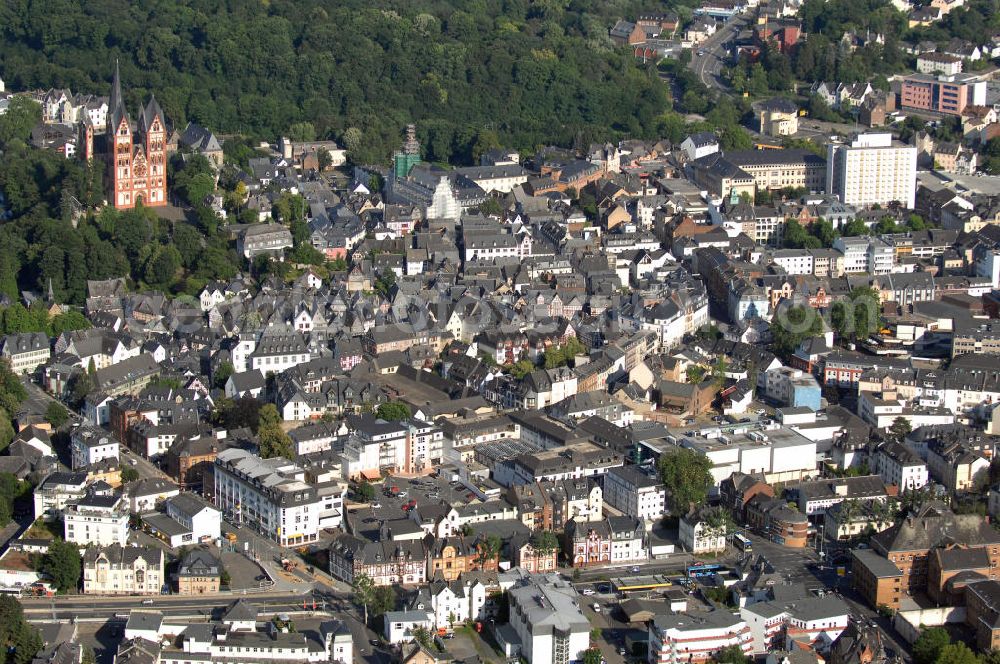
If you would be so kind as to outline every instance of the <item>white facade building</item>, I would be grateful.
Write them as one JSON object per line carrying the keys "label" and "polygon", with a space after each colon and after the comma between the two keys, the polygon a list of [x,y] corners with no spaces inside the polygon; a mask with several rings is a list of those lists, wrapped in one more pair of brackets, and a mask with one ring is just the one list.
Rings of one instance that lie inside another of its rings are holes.
{"label": "white facade building", "polygon": [[109,546],[115,544],[125,546],[127,542],[129,513],[128,506],[123,498],[110,492],[102,493],[91,492],[82,498],[66,506],[63,514],[64,524],[64,541],[84,545]]}
{"label": "white facade building", "polygon": [[604,501],[627,516],[647,521],[658,519],[664,514],[666,502],[666,490],[662,482],[656,477],[643,472],[635,464],[609,469],[604,478]]}
{"label": "white facade building", "polygon": [[682,546],[688,551],[696,555],[708,553],[720,553],[726,550],[727,531],[725,527],[714,527],[710,525],[697,513],[693,515],[682,517],[679,521],[679,539]]}
{"label": "white facade building", "polygon": [[896,485],[901,493],[921,489],[929,483],[929,472],[927,464],[915,453],[904,445],[894,442],[887,442],[879,447],[872,459],[872,471],[877,474],[888,484]]}
{"label": "white facade building", "polygon": [[845,273],[865,273],[869,271],[869,265],[868,238],[860,237],[839,237],[834,241],[833,248],[841,252],[844,256],[843,266]]}
{"label": "white facade building", "polygon": [[699,614],[695,616],[681,613],[656,616],[649,626],[649,664],[699,664],[710,661],[720,651],[731,646],[736,646],[749,656],[753,648],[751,630],[744,620],[726,610],[718,610]]}
{"label": "white facade building", "polygon": [[164,504],[166,515],[191,531],[191,539],[196,542],[219,539],[221,531],[221,512],[208,504],[202,499],[191,493],[182,493],[166,500]]}
{"label": "white facade building", "polygon": [[118,595],[160,595],[165,583],[164,570],[164,552],[156,547],[145,547],[113,545],[111,546],[88,547],[83,556],[82,572],[83,590],[84,594]]}
{"label": "white facade building", "polygon": [[827,192],[837,196],[843,204],[861,208],[876,204],[885,205],[898,201],[911,210],[915,206],[917,147],[894,142],[891,133],[868,133],[856,135],[849,144],[835,143],[828,144],[827,161]]}
{"label": "white facade building", "polygon": [[777,250],[771,253],[771,259],[774,264],[779,265],[790,275],[812,275],[814,272],[814,255],[807,250],[803,249],[786,249],[782,250]]}
{"label": "white facade building", "polygon": [[67,504],[83,497],[86,493],[87,481],[87,473],[80,473],[55,472],[46,477],[33,492],[34,510],[34,519],[52,520],[59,517]]}
{"label": "white facade building", "polygon": [[71,454],[71,462],[74,470],[92,465],[105,459],[119,460],[120,443],[112,435],[92,426],[82,425],[73,430],[70,438]]}
{"label": "white facade building", "polygon": [[787,602],[771,601],[756,602],[740,608],[740,616],[750,628],[754,653],[763,653],[775,650],[785,649],[791,640],[814,644],[817,650],[825,652],[848,626],[850,610],[843,600],[833,596],[819,598],[808,597]]}
{"label": "white facade building", "polygon": [[510,618],[509,623],[515,633],[519,643],[521,656],[530,664],[568,664],[581,659],[581,654],[590,647],[590,623],[581,610],[579,597],[574,587],[556,574],[525,577],[509,591]]}
{"label": "white facade building", "polygon": [[232,521],[249,527],[282,546],[298,546],[317,541],[319,532],[321,501],[315,488],[305,482],[305,471],[291,461],[279,457],[265,460],[244,450],[233,448],[219,453],[214,464],[215,506]]}
{"label": "white facade building", "polygon": [[0,357],[9,360],[11,369],[15,374],[22,375],[32,373],[50,358],[50,343],[49,338],[45,333],[37,332],[8,335],[0,339]]}

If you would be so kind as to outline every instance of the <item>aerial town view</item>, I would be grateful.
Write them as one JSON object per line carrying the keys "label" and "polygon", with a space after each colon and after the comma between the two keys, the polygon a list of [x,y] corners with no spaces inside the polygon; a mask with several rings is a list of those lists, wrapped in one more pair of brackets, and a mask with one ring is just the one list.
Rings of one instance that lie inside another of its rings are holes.
{"label": "aerial town view", "polygon": [[0,4],[0,664],[1000,664],[1000,0],[8,0]]}

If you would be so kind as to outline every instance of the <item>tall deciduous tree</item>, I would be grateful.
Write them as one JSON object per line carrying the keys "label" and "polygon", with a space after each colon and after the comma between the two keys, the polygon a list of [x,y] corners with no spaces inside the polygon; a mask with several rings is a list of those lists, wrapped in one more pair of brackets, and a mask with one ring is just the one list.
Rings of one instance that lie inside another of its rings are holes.
{"label": "tall deciduous tree", "polygon": [[362,607],[364,612],[364,623],[368,624],[369,609],[375,598],[375,585],[372,579],[366,574],[362,573],[355,576],[352,585],[354,601]]}
{"label": "tall deciduous tree", "polygon": [[43,556],[41,570],[51,577],[54,586],[62,593],[77,589],[80,580],[82,560],[79,550],[75,544],[56,539],[49,546],[48,552]]}
{"label": "tall deciduous tree", "polygon": [[912,650],[914,664],[936,664],[939,655],[945,647],[952,642],[948,633],[944,628],[938,627],[933,627],[924,630],[914,643]]}
{"label": "tall deciduous tree", "polygon": [[668,492],[674,514],[686,514],[692,506],[705,502],[712,480],[710,472],[712,462],[705,456],[689,449],[677,447],[666,451],[661,455],[659,462],[659,472]]}

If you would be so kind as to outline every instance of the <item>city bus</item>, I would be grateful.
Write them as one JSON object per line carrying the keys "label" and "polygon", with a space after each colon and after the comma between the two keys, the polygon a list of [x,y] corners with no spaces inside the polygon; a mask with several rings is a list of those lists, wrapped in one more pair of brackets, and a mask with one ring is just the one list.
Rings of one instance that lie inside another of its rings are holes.
{"label": "city bus", "polygon": [[741,534],[735,533],[732,537],[734,546],[735,546],[743,552],[752,552],[752,542],[748,538]]}
{"label": "city bus", "polygon": [[696,563],[688,566],[686,571],[689,578],[696,578],[713,575],[722,571],[724,567],[720,564],[704,563]]}

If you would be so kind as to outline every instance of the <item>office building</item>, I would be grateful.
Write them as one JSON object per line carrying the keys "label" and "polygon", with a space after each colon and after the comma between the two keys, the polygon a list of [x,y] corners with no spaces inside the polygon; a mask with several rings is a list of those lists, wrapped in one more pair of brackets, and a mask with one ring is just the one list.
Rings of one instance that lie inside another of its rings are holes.
{"label": "office building", "polygon": [[975,75],[955,73],[951,74],[938,74],[918,73],[903,78],[900,95],[900,107],[960,116],[968,105],[982,106],[986,104],[986,81]]}
{"label": "office building", "polygon": [[289,460],[278,457],[264,460],[244,450],[234,448],[218,453],[214,466],[215,506],[234,523],[249,527],[282,546],[298,546],[316,541],[318,537],[321,507],[316,489],[305,482],[305,471]]}

